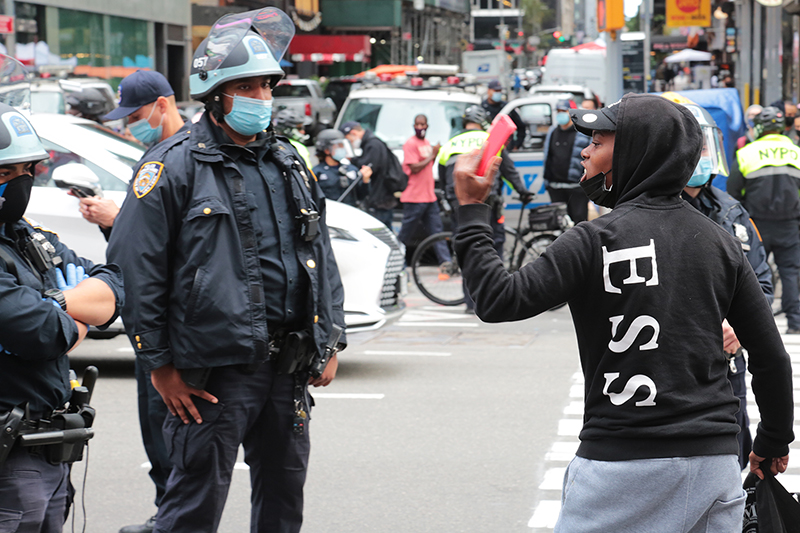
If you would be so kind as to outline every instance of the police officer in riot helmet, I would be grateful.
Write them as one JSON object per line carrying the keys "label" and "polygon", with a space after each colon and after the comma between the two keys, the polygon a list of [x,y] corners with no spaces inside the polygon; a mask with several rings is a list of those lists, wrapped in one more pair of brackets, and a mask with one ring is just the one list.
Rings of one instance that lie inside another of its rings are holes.
{"label": "police officer in riot helmet", "polygon": [[154,532],[191,533],[218,529],[239,446],[243,445],[252,485],[251,532],[298,532],[302,523],[303,492],[309,453],[308,423],[311,404],[306,386],[325,386],[334,378],[337,366],[336,351],[344,346],[343,292],[325,220],[325,203],[319,186],[293,146],[271,131],[272,88],[283,75],[279,63],[295,31],[290,18],[280,10],[270,7],[250,12],[227,15],[218,21],[194,54],[190,78],[191,97],[205,103],[206,111],[197,123],[154,147],[136,169],[132,185],[113,230],[107,253],[124,267],[131,300],[122,317],[138,357],[170,411],[163,428],[166,443],[182,442],[168,451],[174,466],[156,517]]}
{"label": "police officer in riot helmet", "polygon": [[[61,532],[70,501],[69,486],[69,464],[81,458],[85,441],[89,439],[94,411],[71,392],[68,353],[84,340],[89,324],[104,328],[114,321],[123,302],[122,274],[116,265],[98,265],[78,256],[60,241],[55,233],[23,217],[32,191],[34,165],[49,157],[30,122],[12,107],[0,103],[0,314],[0,374],[3,378],[3,392],[0,396],[0,523],[11,531]],[[75,447],[62,441],[42,446],[31,446],[31,439],[56,436],[53,431],[72,427],[83,435]],[[0,55],[0,63],[13,66],[12,59]]]}
{"label": "police officer in riot helmet", "polygon": [[[721,132],[709,112],[698,104],[682,104],[690,110],[701,126],[704,144],[700,159],[689,181],[681,194],[682,198],[741,242],[742,250],[754,271],[765,296],[771,305],[773,299],[772,272],[767,262],[767,257],[759,233],[743,205],[725,192],[711,184],[717,174],[729,174]],[[732,328],[725,319],[723,323],[723,351],[728,362],[728,378],[731,383],[734,395],[739,399],[740,405],[736,418],[740,430],[737,436],[739,447],[739,461],[742,468],[746,467],[752,446],[752,439],[747,409],[746,364],[742,348]]]}
{"label": "police officer in riot helmet", "polygon": [[361,199],[367,198],[368,188],[373,169],[365,164],[360,169],[349,163],[348,158],[352,151],[343,133],[335,129],[326,129],[319,133],[316,142],[316,154],[320,163],[312,169],[317,178],[320,186],[327,199],[338,200],[346,192],[347,194],[339,201],[355,207]]}
{"label": "police officer in riot helmet", "polygon": [[285,136],[303,158],[307,166],[311,166],[310,162],[309,151],[305,144],[310,140],[310,136],[305,132],[303,120],[293,109],[285,108],[276,112],[273,124],[276,134]]}

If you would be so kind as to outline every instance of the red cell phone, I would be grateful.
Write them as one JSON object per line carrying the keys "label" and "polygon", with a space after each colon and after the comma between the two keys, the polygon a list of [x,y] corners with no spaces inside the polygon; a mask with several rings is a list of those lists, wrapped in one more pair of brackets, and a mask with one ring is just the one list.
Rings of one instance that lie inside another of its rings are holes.
{"label": "red cell phone", "polygon": [[486,171],[492,158],[498,155],[510,136],[517,130],[516,126],[511,118],[507,115],[498,115],[493,122],[489,130],[489,136],[483,146],[484,152],[478,167],[477,176],[484,177]]}

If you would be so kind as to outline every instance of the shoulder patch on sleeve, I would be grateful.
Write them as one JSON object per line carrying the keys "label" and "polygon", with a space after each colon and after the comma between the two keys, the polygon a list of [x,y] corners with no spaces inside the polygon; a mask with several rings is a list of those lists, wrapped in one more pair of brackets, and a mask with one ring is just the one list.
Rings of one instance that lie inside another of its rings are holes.
{"label": "shoulder patch on sleeve", "polygon": [[143,163],[134,179],[133,186],[133,190],[137,198],[142,198],[148,194],[155,186],[158,182],[164,167],[163,163],[158,161],[153,161]]}
{"label": "shoulder patch on sleeve", "polygon": [[41,224],[30,218],[23,216],[24,221],[28,223],[32,227],[37,230],[49,233],[54,235],[58,238],[58,233]]}

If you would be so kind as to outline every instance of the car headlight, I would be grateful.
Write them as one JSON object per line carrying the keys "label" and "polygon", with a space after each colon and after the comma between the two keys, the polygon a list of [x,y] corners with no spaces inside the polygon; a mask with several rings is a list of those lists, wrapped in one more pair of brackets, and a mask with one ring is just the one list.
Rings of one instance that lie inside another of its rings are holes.
{"label": "car headlight", "polygon": [[358,241],[358,239],[351,234],[351,233],[344,229],[331,226],[328,225],[329,235],[332,240],[335,239],[350,241]]}

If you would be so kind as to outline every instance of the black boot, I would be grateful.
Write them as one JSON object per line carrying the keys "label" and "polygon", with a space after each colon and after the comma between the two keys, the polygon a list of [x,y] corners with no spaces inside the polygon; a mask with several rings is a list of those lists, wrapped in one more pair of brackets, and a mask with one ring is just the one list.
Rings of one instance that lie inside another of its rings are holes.
{"label": "black boot", "polygon": [[156,517],[154,516],[147,520],[144,524],[138,525],[134,525],[126,526],[120,529],[118,533],[152,533],[156,523]]}

